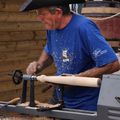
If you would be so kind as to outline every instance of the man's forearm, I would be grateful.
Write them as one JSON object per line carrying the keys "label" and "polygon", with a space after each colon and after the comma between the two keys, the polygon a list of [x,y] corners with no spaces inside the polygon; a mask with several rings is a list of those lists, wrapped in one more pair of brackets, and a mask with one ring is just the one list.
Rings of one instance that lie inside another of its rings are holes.
{"label": "man's forearm", "polygon": [[98,67],[93,68],[88,70],[84,72],[79,73],[78,76],[92,77],[100,77],[104,74],[110,74],[119,70],[120,69],[120,65],[118,61],[116,61],[114,62],[109,64],[98,68]]}
{"label": "man's forearm", "polygon": [[37,62],[37,69],[36,74],[37,74],[49,66],[53,63],[53,58],[49,55],[43,50],[43,52],[42,52],[40,57],[38,61]]}
{"label": "man's forearm", "polygon": [[38,61],[37,63],[38,63],[37,69],[37,73],[38,73],[42,71],[53,63],[53,60],[51,59],[46,60],[48,61],[42,62]]}

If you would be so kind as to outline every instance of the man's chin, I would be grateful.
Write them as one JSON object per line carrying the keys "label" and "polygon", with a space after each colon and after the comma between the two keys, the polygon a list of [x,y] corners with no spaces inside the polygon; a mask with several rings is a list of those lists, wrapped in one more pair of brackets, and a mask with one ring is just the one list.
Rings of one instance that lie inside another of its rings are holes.
{"label": "man's chin", "polygon": [[47,30],[55,30],[55,28],[45,27]]}
{"label": "man's chin", "polygon": [[50,26],[46,26],[44,27],[48,30],[54,30],[56,29]]}

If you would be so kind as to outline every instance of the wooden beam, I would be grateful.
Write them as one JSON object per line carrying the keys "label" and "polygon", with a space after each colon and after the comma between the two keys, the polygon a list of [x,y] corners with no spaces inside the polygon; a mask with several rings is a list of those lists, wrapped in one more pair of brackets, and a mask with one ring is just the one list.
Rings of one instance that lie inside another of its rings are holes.
{"label": "wooden beam", "polygon": [[12,52],[12,55],[10,51],[6,52],[5,52],[2,54],[0,54],[0,59],[1,57],[0,62],[8,61],[6,62],[8,62],[12,60],[17,61],[18,60],[22,60],[23,58],[23,61],[25,57],[25,59],[32,58],[33,58],[37,56],[39,57],[40,53],[41,53],[42,49],[31,50],[29,49],[30,50],[26,50],[16,51]]}
{"label": "wooden beam", "polygon": [[[21,59],[16,60],[15,58],[14,60],[15,56],[13,59],[8,59],[2,62],[0,62],[0,67],[1,65],[0,69],[1,67],[0,71],[0,75],[2,76],[6,76],[5,75],[4,73],[8,73],[14,70],[19,69],[24,71],[25,69],[26,71],[26,68],[30,62],[37,60],[38,60],[39,56],[40,55],[37,55],[32,57],[31,55],[28,59],[28,56],[27,58],[23,57],[21,57]],[[48,73],[54,73],[55,71],[55,69],[54,64],[48,67],[48,68],[43,71],[43,72],[47,73],[48,76]]]}
{"label": "wooden beam", "polygon": [[42,49],[43,47],[42,41],[36,41],[38,40],[34,41],[26,41],[12,42],[0,42],[0,51],[3,52],[11,52],[25,50],[23,51],[29,50],[33,50]]}
{"label": "wooden beam", "polygon": [[0,12],[0,22],[27,22],[25,21],[29,22],[34,21],[38,21],[37,18],[36,13],[34,12],[23,12],[25,13],[21,12],[22,13],[18,12]]}
{"label": "wooden beam", "polygon": [[37,40],[38,42],[38,40],[42,41],[44,39],[45,41],[46,37],[46,32],[43,30],[39,31],[26,31],[22,32],[24,31],[16,32],[0,32],[0,43],[3,42],[15,42],[26,41],[30,41],[33,40],[31,41]]}
{"label": "wooden beam", "polygon": [[34,34],[32,31],[27,31],[29,32],[0,32],[0,42],[16,42],[23,41],[27,40],[27,41],[35,39]]}
{"label": "wooden beam", "polygon": [[6,22],[1,22],[0,25],[0,31],[4,32],[9,31],[9,32],[12,31],[36,31],[45,30],[44,26],[39,22],[10,22],[4,23]]}
{"label": "wooden beam", "polygon": [[9,70],[9,72],[14,70],[17,69],[22,69],[27,67],[29,63],[35,60],[37,60],[38,57],[36,56],[37,57],[29,58],[24,59],[24,58],[21,60],[14,61],[8,62],[4,62],[0,63],[0,72],[8,72]]}

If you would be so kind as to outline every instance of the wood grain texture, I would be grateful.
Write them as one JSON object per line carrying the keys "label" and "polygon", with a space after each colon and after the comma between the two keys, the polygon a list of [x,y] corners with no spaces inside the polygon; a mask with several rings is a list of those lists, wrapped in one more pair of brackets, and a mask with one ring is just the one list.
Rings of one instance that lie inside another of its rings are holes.
{"label": "wood grain texture", "polygon": [[0,31],[4,32],[9,31],[7,32],[14,31],[34,31],[45,30],[44,26],[39,22],[6,22],[8,23],[4,22],[0,22]]}
{"label": "wood grain texture", "polygon": [[16,41],[24,41],[35,40],[39,40],[46,39],[46,31],[45,30],[35,31],[31,31],[33,30],[29,31],[23,31],[17,32],[19,31],[11,32],[13,31],[7,32],[8,31],[2,32],[0,32],[0,36],[1,36],[0,42],[3,41],[5,42],[6,41],[10,42],[11,40],[11,42]]}
{"label": "wood grain texture", "polygon": [[37,19],[36,12],[24,12],[26,13],[18,12],[0,12],[0,22],[28,22],[39,21]]}
{"label": "wood grain texture", "polygon": [[94,87],[98,87],[98,82],[101,80],[98,78],[87,77],[83,77],[69,76],[52,76],[40,75],[42,76],[38,76],[37,79],[38,81],[43,82],[51,83],[58,84],[68,85],[77,86],[81,86]]}
{"label": "wood grain texture", "polygon": [[82,10],[82,14],[89,13],[103,13],[106,14],[104,13],[109,14],[107,13],[114,14],[120,12],[120,8],[106,7],[84,7]]}

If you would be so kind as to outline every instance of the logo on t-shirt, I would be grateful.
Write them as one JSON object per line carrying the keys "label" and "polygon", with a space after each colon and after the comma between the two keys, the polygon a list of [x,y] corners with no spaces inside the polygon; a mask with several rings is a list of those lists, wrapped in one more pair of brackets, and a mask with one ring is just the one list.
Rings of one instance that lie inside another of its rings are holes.
{"label": "logo on t-shirt", "polygon": [[96,58],[102,55],[107,53],[107,50],[102,50],[98,48],[99,49],[94,50],[93,53],[94,57]]}
{"label": "logo on t-shirt", "polygon": [[68,54],[68,50],[66,49],[62,51],[62,56],[63,62],[69,62],[70,60]]}

